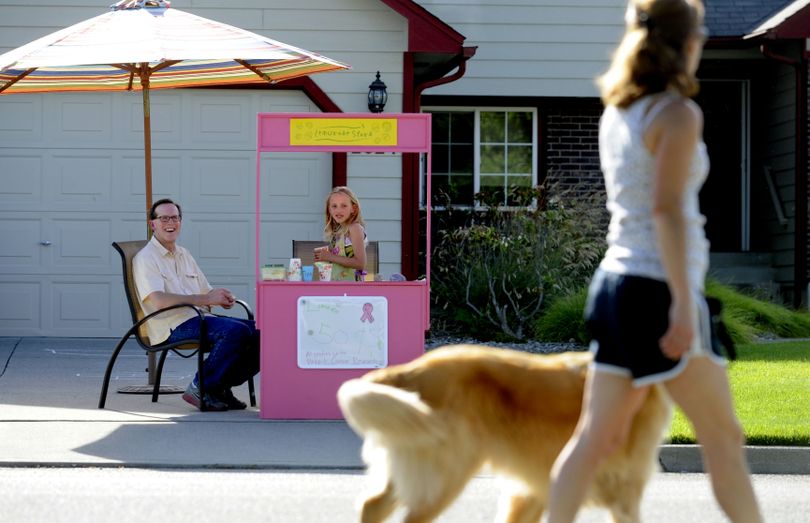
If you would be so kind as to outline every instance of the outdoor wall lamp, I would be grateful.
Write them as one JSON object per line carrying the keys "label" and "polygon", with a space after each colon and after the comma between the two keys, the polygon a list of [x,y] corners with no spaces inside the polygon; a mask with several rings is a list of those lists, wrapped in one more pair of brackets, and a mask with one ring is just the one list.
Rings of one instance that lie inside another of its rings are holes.
{"label": "outdoor wall lamp", "polygon": [[380,80],[380,72],[377,71],[375,80],[369,85],[368,100],[368,108],[373,113],[378,113],[382,112],[387,101],[388,97],[385,83]]}

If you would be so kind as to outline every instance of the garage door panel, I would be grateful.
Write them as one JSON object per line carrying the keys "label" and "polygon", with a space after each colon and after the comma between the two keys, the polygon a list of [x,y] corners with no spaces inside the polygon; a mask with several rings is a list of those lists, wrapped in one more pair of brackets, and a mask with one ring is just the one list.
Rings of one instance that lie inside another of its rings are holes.
{"label": "garage door panel", "polygon": [[91,220],[84,220],[60,217],[54,217],[52,225],[55,239],[52,246],[52,259],[55,269],[61,270],[70,266],[72,272],[79,268],[97,272],[101,270],[109,274],[111,249],[109,249],[112,239],[112,218],[100,215]]}
{"label": "garage door panel", "polygon": [[308,218],[304,216],[296,216],[297,221],[290,221],[264,217],[262,221],[261,254],[261,264],[280,263],[286,264],[292,256],[292,240],[323,240],[322,216],[314,214]]}
{"label": "garage door panel", "polygon": [[37,281],[20,281],[16,282],[0,281],[0,294],[3,298],[0,302],[0,335],[8,329],[28,331],[38,331],[41,327],[40,323],[41,319],[40,309],[41,297],[41,283]]}
{"label": "garage door panel", "polygon": [[266,113],[268,112],[281,113],[285,112],[294,113],[319,112],[315,106],[311,104],[301,103],[296,103],[292,101],[288,103],[275,103],[271,100],[262,100],[260,103],[260,112]]}
{"label": "garage door panel", "polygon": [[42,192],[43,162],[41,155],[15,155],[1,154],[0,159],[0,202],[4,203],[23,204],[37,203],[41,202]]}
{"label": "garage door panel", "polygon": [[85,155],[78,153],[68,155],[55,155],[46,161],[47,172],[46,177],[45,202],[78,204],[86,202],[96,204],[111,203],[111,183],[113,168],[113,153],[99,154],[92,153]]}
{"label": "garage door panel", "polygon": [[324,153],[313,154],[297,153],[276,153],[268,155],[263,155],[261,187],[263,212],[281,213],[286,215],[304,213],[323,213],[325,199],[331,187],[331,155]]}
{"label": "garage door panel", "polygon": [[55,281],[51,287],[53,310],[53,329],[57,332],[81,332],[88,336],[99,335],[100,331],[108,332],[111,327],[111,310],[110,306],[111,284],[102,282],[95,283],[78,281],[71,282],[65,281]]}
{"label": "garage door panel", "polygon": [[[181,144],[183,135],[182,130],[183,117],[182,104],[183,95],[178,92],[172,92],[161,90],[150,92],[150,122],[153,146],[163,146],[167,144]],[[144,124],[142,95],[136,92],[134,96],[130,97],[123,101],[123,114],[128,125],[119,127],[119,136],[128,142],[142,145]]]}
{"label": "garage door panel", "polygon": [[230,274],[244,274],[253,268],[254,221],[251,216],[247,215],[242,219],[236,218],[225,219],[221,217],[206,218],[204,214],[197,214],[194,218],[192,227],[184,230],[184,237],[192,242],[183,244],[191,250],[198,263],[207,275],[211,272]]}
{"label": "garage door panel", "polygon": [[[111,245],[112,242],[143,240],[147,239],[148,224],[146,218],[145,204],[141,201],[141,209],[137,217],[125,217],[114,221],[111,234],[110,242],[106,244],[113,252]],[[117,269],[120,256],[114,252],[113,259],[113,264]]]}
{"label": "garage door panel", "polygon": [[192,188],[189,196],[195,208],[199,210],[217,208],[240,209],[248,210],[255,208],[255,190],[251,190],[255,185],[255,159],[246,154],[242,155],[202,155],[194,154],[189,161],[190,172],[188,174],[190,180],[183,186]]}
{"label": "garage door panel", "polygon": [[20,95],[13,97],[6,97],[0,107],[0,141],[8,144],[21,143],[28,145],[41,142],[43,138],[43,122],[42,95]]}
{"label": "garage door panel", "polygon": [[103,146],[108,148],[113,145],[113,130],[112,97],[109,93],[49,96],[44,97],[45,114],[49,116],[45,119],[45,137],[51,146],[58,145],[79,144],[83,147],[98,147]]}
{"label": "garage door panel", "polygon": [[22,271],[29,272],[40,267],[43,246],[39,243],[43,237],[43,219],[36,217],[27,218],[18,216],[4,215],[0,217],[0,244],[2,248],[0,252],[0,271],[4,273],[18,273]]}
{"label": "garage door panel", "polygon": [[[145,201],[145,170],[143,154],[135,155],[128,153],[122,159],[119,166],[120,176],[116,176],[112,181],[116,199],[122,202],[134,203],[141,207]],[[163,198],[177,198],[181,191],[181,183],[183,159],[179,153],[154,152],[152,159],[152,189],[153,201]]]}
{"label": "garage door panel", "polygon": [[124,291],[122,276],[118,274],[119,282],[113,281],[111,285],[111,311],[113,336],[121,337],[132,324],[132,318]]}
{"label": "garage door panel", "polygon": [[234,91],[232,95],[227,97],[205,94],[191,94],[188,98],[186,103],[190,105],[191,118],[185,118],[186,129],[185,136],[188,142],[196,144],[208,143],[235,145],[243,149],[247,143],[255,143],[256,113],[251,95],[239,95]]}

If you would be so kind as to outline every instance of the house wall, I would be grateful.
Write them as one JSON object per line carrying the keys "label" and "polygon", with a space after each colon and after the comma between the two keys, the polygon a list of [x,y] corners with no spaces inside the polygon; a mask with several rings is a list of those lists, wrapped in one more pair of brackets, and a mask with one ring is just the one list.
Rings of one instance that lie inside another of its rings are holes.
{"label": "house wall", "polygon": [[594,97],[598,95],[593,79],[608,66],[611,52],[622,35],[626,0],[514,0],[507,2],[495,0],[416,0],[419,4],[466,36],[465,46],[478,46],[475,58],[469,61],[464,77],[453,83],[427,90],[425,94],[483,96],[499,94],[505,96],[551,96]]}
{"label": "house wall", "polygon": [[[109,242],[145,237],[141,95],[125,93],[40,94],[0,96],[0,239],[5,247],[0,254],[0,294],[10,298],[0,309],[0,335],[119,336],[129,322],[120,279],[120,263]],[[255,167],[255,114],[261,111],[319,111],[301,91],[278,91],[259,88],[230,90],[165,90],[152,92],[154,197],[177,197],[186,210],[182,243],[192,250],[213,284],[231,287],[240,296],[253,303]],[[173,0],[171,7],[230,24],[351,64],[352,70],[315,75],[312,80],[345,112],[368,112],[366,93],[377,69],[389,88],[388,112],[402,110],[402,56],[407,47],[407,21],[378,0],[231,0],[224,2]],[[291,255],[290,238],[319,239],[323,225],[323,200],[331,185],[331,154],[289,154],[272,154],[263,161],[264,172],[287,173],[291,180],[263,179],[261,263],[281,262]],[[348,183],[359,195],[371,240],[379,240],[381,273],[401,272],[401,157],[397,155],[348,155]],[[94,0],[0,1],[0,54],[60,29],[105,12],[109,3]]]}
{"label": "house wall", "polygon": [[[805,196],[804,210],[806,215],[804,219],[805,270],[804,279],[806,283],[806,288],[797,290],[802,293],[804,306],[810,309],[810,247],[810,215],[810,109],[810,103],[805,101],[805,118],[804,141],[807,148],[805,155],[804,175],[805,179],[804,186]],[[805,73],[806,73],[804,99],[810,101],[810,68],[806,68]]]}
{"label": "house wall", "polygon": [[795,71],[792,67],[779,63],[769,63],[769,76],[770,80],[768,87],[770,91],[764,100],[766,105],[764,116],[766,131],[764,135],[766,142],[763,154],[763,164],[769,168],[787,221],[783,226],[778,222],[774,213],[767,224],[769,247],[773,254],[773,262],[776,273],[775,278],[778,284],[792,286],[794,279],[795,246],[794,246],[796,201],[795,172],[796,118],[795,90],[796,86]]}

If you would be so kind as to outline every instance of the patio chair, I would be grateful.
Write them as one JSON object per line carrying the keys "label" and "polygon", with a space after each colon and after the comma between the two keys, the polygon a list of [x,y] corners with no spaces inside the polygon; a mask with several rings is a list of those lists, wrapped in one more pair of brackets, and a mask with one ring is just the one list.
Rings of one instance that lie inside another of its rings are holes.
{"label": "patio chair", "polygon": [[[292,240],[292,249],[293,257],[301,259],[302,265],[313,265],[314,261],[313,249],[317,247],[326,245],[326,241]],[[366,247],[366,270],[368,274],[373,275],[379,274],[379,247],[377,241],[369,241]]]}
{"label": "patio chair", "polygon": [[[132,261],[135,255],[147,244],[147,240],[115,242],[111,243],[121,256],[125,293],[131,314],[133,323],[115,347],[107,366],[98,405],[100,409],[104,409],[113,366],[125,343],[133,336],[139,345],[148,353],[161,353],[155,374],[155,380],[152,396],[152,402],[157,402],[160,391],[160,382],[165,359],[170,351],[184,358],[189,358],[196,355],[200,396],[204,398],[205,390],[203,375],[204,356],[209,350],[205,342],[205,317],[202,310],[190,304],[180,304],[165,308],[148,315],[144,314],[139,302],[132,272]],[[191,308],[201,319],[199,337],[170,343],[151,344],[147,334],[146,323],[151,317],[166,311],[182,307]],[[251,407],[256,405],[254,380],[251,376],[248,382]],[[249,320],[254,319],[252,310],[247,303],[241,300],[235,300],[245,311]],[[205,410],[205,404],[201,401],[200,410]]]}

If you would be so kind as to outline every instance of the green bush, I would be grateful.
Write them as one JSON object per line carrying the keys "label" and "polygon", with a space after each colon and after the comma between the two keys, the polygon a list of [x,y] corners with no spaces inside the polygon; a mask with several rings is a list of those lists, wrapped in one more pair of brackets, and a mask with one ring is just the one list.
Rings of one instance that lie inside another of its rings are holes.
{"label": "green bush", "polygon": [[493,202],[481,193],[475,197],[483,204],[482,210],[462,211],[450,209],[441,219],[448,223],[459,219],[450,213],[467,212],[464,226],[440,229],[433,253],[433,267],[431,291],[432,315],[447,330],[461,331],[483,340],[524,340],[532,334],[534,324],[547,298],[563,294],[570,288],[580,286],[591,274],[603,253],[604,243],[598,207],[589,202],[581,203],[575,200],[563,203],[562,199],[546,200],[544,188],[512,189],[509,200],[516,206],[507,208]]}
{"label": "green bush", "polygon": [[572,340],[585,345],[589,343],[589,338],[583,317],[587,294],[587,287],[581,287],[578,291],[559,298],[553,301],[535,323],[535,338],[542,341],[563,341],[568,342]]}
{"label": "green bush", "polygon": [[719,298],[724,304],[723,318],[729,330],[732,337],[736,343],[748,343],[752,341],[758,336],[773,336],[783,338],[789,338],[810,337],[810,314],[804,311],[795,311],[783,306],[752,297],[729,286],[721,284],[716,281],[708,280],[706,294]]}

